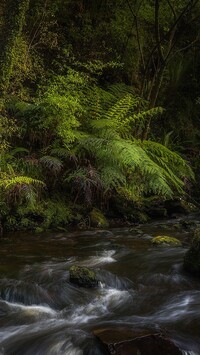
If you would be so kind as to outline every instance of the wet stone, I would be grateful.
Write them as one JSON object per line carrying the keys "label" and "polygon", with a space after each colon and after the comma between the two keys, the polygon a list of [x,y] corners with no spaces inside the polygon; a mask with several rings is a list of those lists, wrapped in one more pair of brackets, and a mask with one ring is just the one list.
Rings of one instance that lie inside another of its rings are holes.
{"label": "wet stone", "polygon": [[181,246],[183,244],[177,239],[172,237],[166,236],[156,236],[158,237],[154,237],[151,241],[152,244],[157,245],[169,245],[175,247]]}
{"label": "wet stone", "polygon": [[[124,335],[125,340],[121,340],[118,333],[120,342],[109,342],[108,337],[106,340],[106,330],[102,331],[104,332],[94,331],[94,333],[98,338],[107,348],[108,352],[112,355],[116,354],[119,355],[157,355],[181,355],[182,353],[178,346],[170,339],[159,333],[155,334],[149,334],[140,336],[130,339],[131,333],[128,329],[125,337],[125,333]],[[114,336],[113,340],[116,341],[116,331],[114,331]]]}
{"label": "wet stone", "polygon": [[88,268],[74,265],[72,266],[71,266],[69,270],[70,278],[70,282],[77,285],[78,286],[87,288],[91,288],[98,287],[99,283],[99,282],[94,271]]}

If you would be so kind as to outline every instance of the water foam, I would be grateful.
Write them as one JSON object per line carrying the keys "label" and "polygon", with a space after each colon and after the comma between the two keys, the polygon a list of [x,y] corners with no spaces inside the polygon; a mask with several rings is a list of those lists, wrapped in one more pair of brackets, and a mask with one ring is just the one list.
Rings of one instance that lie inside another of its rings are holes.
{"label": "water foam", "polygon": [[21,304],[17,303],[13,303],[6,301],[0,301],[0,309],[1,311],[9,314],[10,313],[16,313],[18,312],[24,315],[31,316],[39,317],[39,316],[43,315],[52,317],[57,315],[57,312],[51,308],[47,306],[38,305],[34,305],[28,306]]}
{"label": "water foam", "polygon": [[100,255],[93,256],[89,257],[86,261],[80,262],[79,265],[82,265],[90,267],[99,265],[104,264],[116,262],[116,259],[112,256],[116,254],[115,250],[108,250],[110,251],[105,251]]}
{"label": "water foam", "polygon": [[70,316],[70,322],[75,323],[86,323],[91,320],[101,317],[105,317],[114,312],[118,310],[122,307],[128,302],[132,301],[132,297],[130,293],[126,290],[106,289],[102,288],[100,291],[100,295],[95,298],[92,302],[87,305],[78,307]]}

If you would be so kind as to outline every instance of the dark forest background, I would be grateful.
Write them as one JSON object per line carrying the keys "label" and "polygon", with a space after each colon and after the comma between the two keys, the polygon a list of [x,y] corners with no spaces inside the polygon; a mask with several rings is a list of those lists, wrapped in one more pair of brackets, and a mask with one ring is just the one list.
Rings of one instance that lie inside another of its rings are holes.
{"label": "dark forest background", "polygon": [[0,196],[0,215],[2,227],[6,230],[27,229],[45,230],[49,228],[65,228],[67,224],[90,225],[89,213],[95,208],[102,211],[110,218],[120,218],[131,221],[146,221],[151,215],[148,211],[164,205],[166,201],[181,199],[198,205],[200,194],[199,183],[200,161],[200,2],[193,0],[94,0],[0,0]]}

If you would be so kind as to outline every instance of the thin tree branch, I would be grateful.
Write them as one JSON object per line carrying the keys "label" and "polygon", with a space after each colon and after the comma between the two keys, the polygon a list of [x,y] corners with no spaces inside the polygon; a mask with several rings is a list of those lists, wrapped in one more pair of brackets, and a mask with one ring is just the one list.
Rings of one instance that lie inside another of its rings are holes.
{"label": "thin tree branch", "polygon": [[175,21],[177,17],[177,16],[175,11],[170,1],[171,0],[167,0],[167,2],[173,14],[174,18]]}
{"label": "thin tree branch", "polygon": [[125,53],[128,46],[129,41],[133,32],[133,29],[135,21],[133,21],[130,32],[127,38],[126,43],[123,44],[121,52],[121,56],[120,57],[122,61],[123,58]]}
{"label": "thin tree branch", "polygon": [[[173,48],[174,48],[173,42],[176,31],[178,24],[189,9],[193,9],[199,1],[200,0],[194,0],[196,1],[191,0],[184,8],[179,15],[176,20],[171,27],[162,40],[160,39],[161,42],[167,39],[168,36],[170,36],[170,39],[169,48],[162,64],[164,66],[165,66],[167,61],[168,61]],[[159,46],[162,44],[157,41],[156,45],[153,47],[150,53],[145,66],[144,78],[143,83],[140,94],[143,95],[143,93],[145,86],[145,79],[147,75],[148,69],[149,71],[149,66],[152,60],[154,54],[158,48],[158,44]],[[158,1],[160,0],[156,0]]]}
{"label": "thin tree branch", "polygon": [[178,24],[183,17],[187,12],[190,9],[191,12],[192,8],[194,8],[199,1],[200,0],[194,0],[196,1],[191,0],[185,7],[177,18],[175,22],[173,23],[172,27],[171,27],[166,35],[166,36],[171,34],[170,33],[174,30],[173,29],[177,27]]}
{"label": "thin tree branch", "polygon": [[35,39],[40,29],[43,22],[44,17],[45,19],[45,13],[47,12],[45,12],[47,4],[47,0],[46,0],[44,4],[44,10],[42,14],[41,19],[40,18],[39,23],[32,37],[27,50],[27,54],[26,58],[27,60],[28,54],[29,52],[33,42],[34,42]]}
{"label": "thin tree branch", "polygon": [[170,59],[171,60],[176,54],[186,50],[192,47],[193,47],[194,44],[200,40],[200,33],[198,33],[198,34],[194,41],[187,45],[188,46],[183,47],[180,49],[174,52]]}
{"label": "thin tree branch", "polygon": [[141,46],[139,33],[138,20],[136,15],[133,10],[129,0],[126,0],[131,13],[133,16],[135,21],[136,29],[136,35],[138,46],[139,51],[143,67],[144,70],[145,68],[145,63],[143,54]]}
{"label": "thin tree branch", "polygon": [[159,23],[159,0],[155,0],[155,34],[156,42],[158,43],[156,43],[159,55],[161,62],[164,62],[164,57],[162,51],[161,43]]}

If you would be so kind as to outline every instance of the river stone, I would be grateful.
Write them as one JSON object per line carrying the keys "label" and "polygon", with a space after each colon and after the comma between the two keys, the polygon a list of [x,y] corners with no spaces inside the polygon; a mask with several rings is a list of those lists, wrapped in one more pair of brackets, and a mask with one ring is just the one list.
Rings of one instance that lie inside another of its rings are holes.
{"label": "river stone", "polygon": [[104,215],[103,215],[101,211],[95,208],[94,207],[90,213],[90,223],[92,227],[105,228],[109,227],[109,224]]}
{"label": "river stone", "polygon": [[73,265],[74,266],[71,266],[69,270],[70,278],[70,282],[75,284],[81,287],[90,288],[98,287],[99,283],[99,282],[96,277],[96,275],[94,271],[88,268],[84,267],[77,266]]}
{"label": "river stone", "polygon": [[186,253],[184,259],[184,269],[192,274],[197,275],[195,276],[200,276],[200,228],[197,228],[194,233],[194,237],[192,241],[191,247],[189,249]]}
{"label": "river stone", "polygon": [[165,236],[156,236],[158,237],[154,237],[151,241],[152,244],[157,245],[168,245],[176,247],[182,246],[182,243],[177,239],[173,237]]}
{"label": "river stone", "polygon": [[130,339],[129,329],[127,330],[127,334],[123,340],[119,342],[109,342],[105,336],[105,330],[103,335],[99,332],[94,331],[94,333],[99,340],[105,345],[110,354],[125,355],[166,355],[181,355],[182,353],[180,349],[170,339],[159,333],[155,334],[149,334],[140,336]]}

